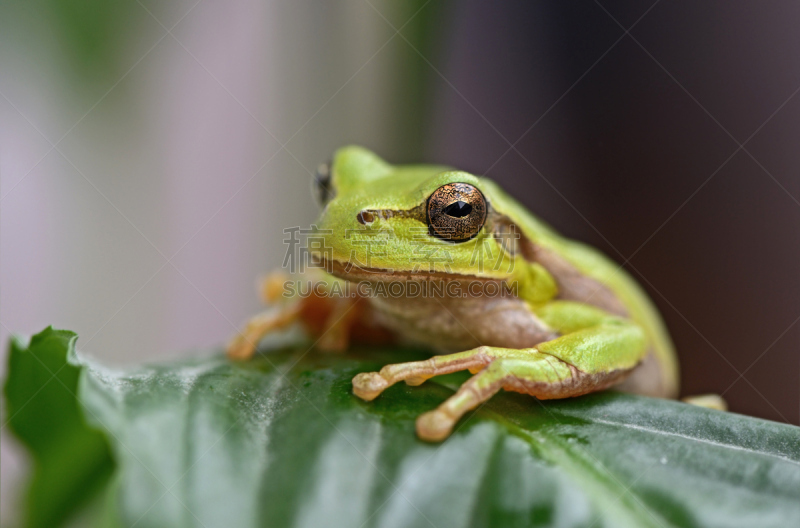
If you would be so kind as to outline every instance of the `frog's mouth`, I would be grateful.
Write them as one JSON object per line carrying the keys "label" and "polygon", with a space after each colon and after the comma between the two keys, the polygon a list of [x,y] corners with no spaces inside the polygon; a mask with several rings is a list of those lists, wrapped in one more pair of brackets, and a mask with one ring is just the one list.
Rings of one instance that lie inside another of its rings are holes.
{"label": "frog's mouth", "polygon": [[360,266],[349,263],[344,263],[338,260],[315,256],[313,261],[328,273],[338,278],[353,282],[382,282],[391,281],[410,282],[461,281],[473,281],[502,283],[503,279],[498,278],[484,277],[472,274],[464,274],[440,271],[420,270],[416,271],[406,270],[397,270]]}

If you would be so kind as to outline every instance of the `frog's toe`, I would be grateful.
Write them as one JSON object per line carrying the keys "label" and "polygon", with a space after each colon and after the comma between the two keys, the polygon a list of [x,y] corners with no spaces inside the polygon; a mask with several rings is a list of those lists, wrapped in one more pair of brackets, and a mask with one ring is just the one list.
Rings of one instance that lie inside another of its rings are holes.
{"label": "frog's toe", "polygon": [[439,442],[447,438],[450,434],[455,423],[455,419],[442,410],[438,409],[425,413],[419,416],[416,421],[416,431],[420,439],[431,442]]}
{"label": "frog's toe", "polygon": [[389,382],[377,372],[371,372],[367,373],[361,373],[355,376],[352,381],[354,394],[365,401],[370,401],[377,397],[384,390],[389,386]]}
{"label": "frog's toe", "polygon": [[405,383],[410,386],[418,386],[424,383],[428,378],[420,376],[412,376],[414,377],[409,377],[405,379]]}
{"label": "frog's toe", "polygon": [[682,401],[689,404],[714,410],[727,411],[728,407],[727,403],[720,395],[714,394],[706,394],[704,395],[696,395],[683,397]]}
{"label": "frog's toe", "polygon": [[226,347],[226,354],[229,359],[236,361],[244,361],[250,359],[253,355],[255,351],[255,346],[245,338],[247,337],[240,334],[235,337]]}

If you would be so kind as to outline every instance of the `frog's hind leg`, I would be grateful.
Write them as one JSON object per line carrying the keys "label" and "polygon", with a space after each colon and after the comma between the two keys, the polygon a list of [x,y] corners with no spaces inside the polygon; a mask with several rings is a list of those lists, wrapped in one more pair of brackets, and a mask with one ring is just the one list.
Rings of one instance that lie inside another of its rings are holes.
{"label": "frog's hind leg", "polygon": [[496,359],[486,368],[464,383],[455,394],[434,410],[419,416],[416,422],[417,435],[425,441],[438,442],[449,436],[455,423],[467,412],[475,408],[503,389],[526,393],[544,399],[563,396],[573,388],[573,377],[576,373],[575,368],[551,356],[531,351],[528,356]]}
{"label": "frog's hind leg", "polygon": [[387,365],[378,372],[360,373],[352,381],[354,394],[367,401],[371,401],[379,395],[387,388],[400,381],[405,381],[408,385],[417,386],[432,377],[464,370],[469,370],[474,373],[479,371],[491,363],[496,355],[490,347],[479,347],[472,350],[453,354],[436,356],[426,360]]}
{"label": "frog's hind leg", "polygon": [[687,396],[681,399],[684,403],[715,410],[724,411],[728,410],[727,402],[720,395],[714,394],[705,394],[703,395],[699,395]]}
{"label": "frog's hind leg", "polygon": [[418,437],[428,441],[441,441],[449,435],[455,423],[465,414],[490,398],[502,389],[526,393],[544,399],[570,396],[586,392],[581,383],[583,376],[576,368],[553,356],[539,352],[534,349],[507,349],[483,346],[466,352],[433,357],[428,360],[388,365],[378,372],[358,374],[353,380],[353,391],[359,397],[369,402],[390,386],[400,381],[416,386],[435,376],[469,369],[475,375],[463,384],[458,391],[435,410],[421,415],[416,422]]}

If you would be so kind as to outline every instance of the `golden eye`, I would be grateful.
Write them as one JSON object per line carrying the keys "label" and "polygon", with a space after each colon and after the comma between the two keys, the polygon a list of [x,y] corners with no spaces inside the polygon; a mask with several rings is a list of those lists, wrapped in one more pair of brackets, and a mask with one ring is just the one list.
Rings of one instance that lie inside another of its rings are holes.
{"label": "golden eye", "polygon": [[427,221],[431,234],[445,240],[453,242],[464,242],[476,236],[484,224],[487,213],[487,208],[485,198],[477,188],[469,184],[463,183],[451,183],[442,186],[435,190],[429,198],[427,205]]}

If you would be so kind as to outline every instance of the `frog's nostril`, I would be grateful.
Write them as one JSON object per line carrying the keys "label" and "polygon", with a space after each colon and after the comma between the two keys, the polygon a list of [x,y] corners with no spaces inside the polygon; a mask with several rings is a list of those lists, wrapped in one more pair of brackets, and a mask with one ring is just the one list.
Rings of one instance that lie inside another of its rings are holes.
{"label": "frog's nostril", "polygon": [[357,221],[363,225],[370,224],[374,221],[374,214],[369,211],[365,210],[357,214]]}

